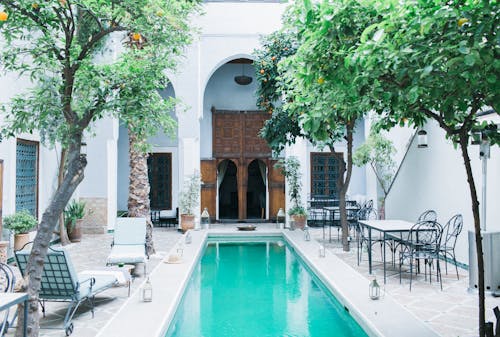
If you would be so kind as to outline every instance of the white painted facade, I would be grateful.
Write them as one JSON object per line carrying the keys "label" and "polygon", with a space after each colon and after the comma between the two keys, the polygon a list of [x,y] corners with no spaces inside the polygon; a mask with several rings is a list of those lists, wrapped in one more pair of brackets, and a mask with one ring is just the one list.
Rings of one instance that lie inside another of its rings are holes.
{"label": "white painted facade", "polygon": [[[178,193],[186,176],[200,170],[200,159],[212,158],[212,143],[211,108],[242,110],[256,110],[255,82],[248,86],[238,86],[232,79],[243,72],[247,75],[253,75],[252,65],[226,64],[231,60],[242,58],[252,59],[252,51],[259,47],[259,37],[277,30],[281,24],[281,16],[287,4],[283,3],[212,3],[204,3],[204,14],[193,19],[194,26],[199,28],[200,33],[188,48],[177,72],[169,75],[172,84],[161,94],[165,96],[174,96],[184,103],[176,109],[174,117],[178,122],[177,134],[173,138],[160,134],[148,140],[153,144],[153,152],[172,153],[172,209],[166,212],[173,216],[178,205]],[[467,263],[467,241],[465,232],[473,227],[470,201],[464,168],[460,155],[444,138],[444,134],[434,124],[428,124],[429,148],[422,150],[416,148],[415,141],[411,144],[396,181],[387,199],[386,217],[415,220],[422,211],[431,208],[437,210],[440,222],[445,223],[450,216],[458,212],[464,214],[465,228],[459,242],[459,262]],[[86,138],[88,146],[88,163],[84,179],[74,197],[89,198],[101,198],[105,201],[106,227],[112,230],[117,211],[126,209],[128,186],[128,139],[126,129],[115,119],[107,118],[96,123]],[[47,205],[56,186],[57,162],[56,150],[40,146],[40,175],[38,212],[40,216]],[[3,214],[7,215],[15,212],[15,138],[0,142],[0,159],[4,159]],[[500,150],[493,147],[489,163],[488,216],[488,229],[500,231],[500,209],[497,205],[500,199]],[[377,200],[377,183],[371,168],[355,168],[348,193],[352,197]],[[303,202],[305,205],[310,189],[310,152],[322,152],[304,140],[298,140],[296,144],[285,149],[285,156],[296,155],[302,163]],[[13,95],[23,91],[30,82],[10,75],[0,78],[0,101],[5,102]],[[412,134],[412,130],[398,129],[390,132],[398,150],[397,159],[399,164],[406,151],[406,145]],[[368,119],[357,122],[354,145],[359,146],[368,135],[370,124]],[[480,189],[481,171],[477,148],[471,147],[471,154],[478,189]],[[39,140],[38,135],[19,135],[22,139]],[[337,144],[336,151],[346,153],[345,144]]]}

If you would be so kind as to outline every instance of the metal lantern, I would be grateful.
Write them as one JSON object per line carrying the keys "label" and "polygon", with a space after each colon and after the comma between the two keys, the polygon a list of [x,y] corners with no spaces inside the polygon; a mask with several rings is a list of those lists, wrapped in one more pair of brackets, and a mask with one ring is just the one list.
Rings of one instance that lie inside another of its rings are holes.
{"label": "metal lantern", "polygon": [[369,286],[369,295],[370,299],[374,300],[378,300],[380,297],[380,287],[375,277],[370,283]]}
{"label": "metal lantern", "polygon": [[279,208],[277,215],[277,228],[282,229],[284,229],[284,225],[286,216],[284,211],[283,208]]}
{"label": "metal lantern", "polygon": [[310,241],[311,239],[310,233],[309,231],[309,227],[306,225],[304,228],[304,240],[306,241]]}
{"label": "metal lantern", "polygon": [[81,142],[80,153],[82,156],[86,156],[87,154],[87,143],[85,142]]}
{"label": "metal lantern", "polygon": [[319,256],[320,258],[324,258],[326,255],[326,250],[324,245],[320,245],[319,248]]}
{"label": "metal lantern", "polygon": [[201,215],[201,224],[203,229],[209,229],[210,220],[210,216],[207,207],[205,207]]}
{"label": "metal lantern", "polygon": [[142,298],[143,302],[151,302],[152,300],[153,292],[152,285],[150,281],[149,277],[148,277],[142,289]]}
{"label": "metal lantern", "polygon": [[183,256],[183,252],[184,248],[182,244],[179,244],[176,250],[178,256],[181,257]]}
{"label": "metal lantern", "polygon": [[185,243],[187,244],[191,244],[192,242],[192,238],[191,233],[189,230],[186,234],[185,239]]}
{"label": "metal lantern", "polygon": [[428,146],[427,136],[427,132],[426,131],[421,129],[417,132],[418,148],[427,148]]}

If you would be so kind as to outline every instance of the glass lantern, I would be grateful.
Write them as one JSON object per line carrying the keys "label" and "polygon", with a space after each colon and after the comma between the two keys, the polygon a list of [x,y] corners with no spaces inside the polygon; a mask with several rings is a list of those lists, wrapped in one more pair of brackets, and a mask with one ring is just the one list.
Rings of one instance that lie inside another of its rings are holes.
{"label": "glass lantern", "polygon": [[205,207],[201,215],[201,223],[202,229],[209,229],[210,220],[210,216],[207,207]]}
{"label": "glass lantern", "polygon": [[142,289],[142,298],[143,302],[151,302],[152,300],[152,294],[153,290],[152,289],[152,285],[150,281],[149,277],[148,277]]}
{"label": "glass lantern", "polygon": [[189,230],[186,234],[185,239],[185,243],[187,244],[191,244],[192,242],[192,238],[191,233]]}
{"label": "glass lantern", "polygon": [[306,225],[304,228],[304,240],[306,241],[310,241],[311,239],[310,233],[309,231],[309,227]]}
{"label": "glass lantern", "polygon": [[324,258],[326,255],[326,250],[324,245],[320,245],[319,248],[319,256],[320,258]]}
{"label": "glass lantern", "polygon": [[284,229],[284,225],[286,216],[284,210],[283,212],[283,208],[279,208],[278,212],[276,218],[277,216],[277,228],[280,229]]}
{"label": "glass lantern", "polygon": [[427,148],[428,146],[427,136],[427,132],[426,131],[421,129],[417,132],[418,148]]}
{"label": "glass lantern", "polygon": [[380,287],[375,277],[370,283],[369,286],[369,295],[370,299],[374,300],[378,300],[380,297]]}

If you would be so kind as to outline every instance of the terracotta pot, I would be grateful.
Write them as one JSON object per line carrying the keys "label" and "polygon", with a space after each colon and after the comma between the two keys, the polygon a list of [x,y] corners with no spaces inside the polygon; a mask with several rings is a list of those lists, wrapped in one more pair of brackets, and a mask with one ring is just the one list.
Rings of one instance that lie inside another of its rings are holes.
{"label": "terracotta pot", "polygon": [[195,220],[195,216],[193,215],[185,214],[181,214],[181,228],[183,233],[190,229],[194,229]]}
{"label": "terracotta pot", "polygon": [[80,242],[82,237],[82,219],[79,219],[75,221],[75,224],[71,230],[70,232],[68,229],[68,238],[69,238],[71,242]]}
{"label": "terracotta pot", "polygon": [[302,229],[305,227],[306,221],[306,215],[292,215],[291,217],[293,221],[294,226],[293,226],[292,230],[296,228]]}
{"label": "terracotta pot", "polygon": [[30,234],[28,233],[25,233],[21,234],[15,234],[14,237],[14,249],[15,251],[20,250],[29,242],[30,242]]}

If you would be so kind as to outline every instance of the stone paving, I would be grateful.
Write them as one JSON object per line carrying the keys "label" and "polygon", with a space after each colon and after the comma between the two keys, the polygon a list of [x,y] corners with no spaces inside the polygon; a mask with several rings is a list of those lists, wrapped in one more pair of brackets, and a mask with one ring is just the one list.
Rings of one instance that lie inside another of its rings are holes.
{"label": "stone paving", "polygon": [[[478,336],[477,323],[477,294],[467,292],[468,276],[467,271],[459,269],[460,280],[457,280],[453,267],[449,265],[448,275],[443,274],[443,291],[440,290],[439,284],[434,278],[431,285],[420,275],[415,279],[410,293],[408,278],[404,278],[402,284],[399,283],[399,275],[393,271],[388,278],[387,284],[383,286],[382,277],[382,270],[379,266],[374,268],[374,273],[380,281],[384,291],[416,316],[426,322],[443,337],[467,337]],[[98,332],[128,299],[126,287],[117,287],[105,291],[96,297],[95,317],[93,318],[88,307],[84,303],[79,309],[73,320],[74,326],[73,337],[94,337]],[[75,268],[79,271],[90,269],[102,268],[105,264],[105,260],[110,250],[110,244],[112,240],[112,234],[86,234],[81,242],[67,246],[72,257]],[[335,254],[368,279],[374,278],[368,272],[366,251],[360,266],[357,265],[356,244],[354,243],[350,252],[343,252],[341,245],[336,239],[336,233],[332,233],[333,237],[332,243],[323,240],[322,230],[318,228],[311,228],[312,239],[325,244],[325,247]],[[175,228],[155,228],[154,233],[155,246],[157,253],[151,257],[148,263],[148,270],[152,270],[175,244],[181,235]],[[57,303],[49,302],[46,308],[46,317],[42,319],[42,326],[51,327],[60,327],[67,307],[67,303]],[[486,300],[487,320],[494,321],[492,308],[500,304],[500,299],[488,295]],[[135,278],[131,286],[131,292],[138,291],[144,278],[142,265],[134,271]],[[66,333],[61,329],[42,329],[39,336],[54,337],[63,337]],[[273,226],[275,224],[258,224],[257,226]],[[140,322],[124,322],[124,324],[140,324]],[[366,288],[359,291],[366,291],[368,297],[368,280]],[[380,253],[374,252],[373,257],[379,257]],[[7,336],[13,336],[12,328]],[[215,226],[233,226],[227,224]]]}

